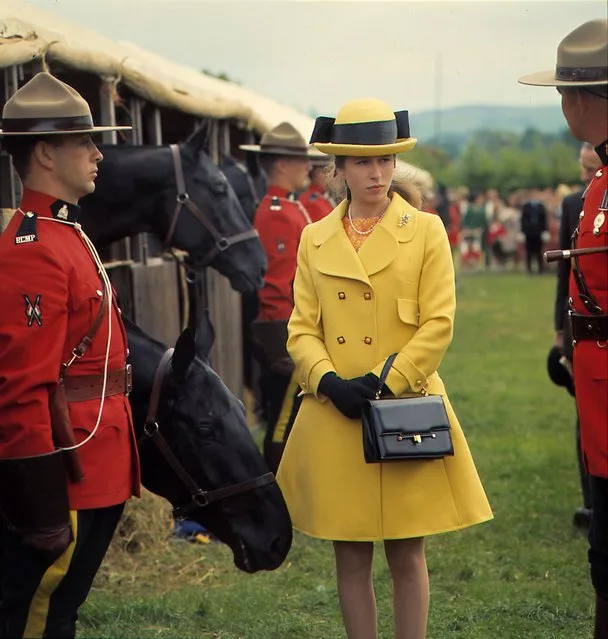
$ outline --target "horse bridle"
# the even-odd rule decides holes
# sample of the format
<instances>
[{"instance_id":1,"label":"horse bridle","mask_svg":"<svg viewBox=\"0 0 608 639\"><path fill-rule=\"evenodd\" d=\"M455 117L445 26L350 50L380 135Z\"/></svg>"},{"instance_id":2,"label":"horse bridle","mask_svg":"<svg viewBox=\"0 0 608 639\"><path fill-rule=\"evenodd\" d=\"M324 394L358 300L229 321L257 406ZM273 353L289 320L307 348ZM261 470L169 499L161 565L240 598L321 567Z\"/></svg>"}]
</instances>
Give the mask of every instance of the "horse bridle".
<instances>
[{"instance_id":1,"label":"horse bridle","mask_svg":"<svg viewBox=\"0 0 608 639\"><path fill-rule=\"evenodd\" d=\"M233 245L248 240L259 237L257 230L252 229L227 237L222 234L213 223L190 197L186 190L186 186L179 145L173 143L170 147L172 156L177 189L176 204L167 235L164 241L165 248L169 248L172 240L181 211L185 207L198 219L209 232L214 240L214 244L210 251L204 255L198 266L203 267L208 266L216 256L229 248Z\"/></svg>"},{"instance_id":2,"label":"horse bridle","mask_svg":"<svg viewBox=\"0 0 608 639\"><path fill-rule=\"evenodd\" d=\"M274 474L270 472L251 479L214 490L202 490L174 454L166 440L161 433L159 425L156 417L160 400L164 377L172 357L174 349L170 348L164 354L156 369L153 384L144 431L139 443L141 444L144 437L151 439L156 445L161 454L181 480L190 493L190 501L184 505L173 508L173 518L184 518L193 511L217 501L253 490L275 482Z\"/></svg>"}]
</instances>

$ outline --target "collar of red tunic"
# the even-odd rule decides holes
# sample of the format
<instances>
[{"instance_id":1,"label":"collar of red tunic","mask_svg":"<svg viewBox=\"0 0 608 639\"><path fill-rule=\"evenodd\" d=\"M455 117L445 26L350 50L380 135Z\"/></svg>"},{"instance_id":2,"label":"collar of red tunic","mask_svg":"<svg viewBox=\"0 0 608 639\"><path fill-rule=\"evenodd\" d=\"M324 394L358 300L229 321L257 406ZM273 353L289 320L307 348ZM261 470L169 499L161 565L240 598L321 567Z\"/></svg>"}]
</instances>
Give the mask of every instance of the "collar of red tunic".
<instances>
[{"instance_id":1,"label":"collar of red tunic","mask_svg":"<svg viewBox=\"0 0 608 639\"><path fill-rule=\"evenodd\" d=\"M80 206L66 202L51 195L25 188L24 190L20 208L24 212L33 212L42 217L52 217L59 220L73 223L77 222L81 211Z\"/></svg>"},{"instance_id":2,"label":"collar of red tunic","mask_svg":"<svg viewBox=\"0 0 608 639\"><path fill-rule=\"evenodd\" d=\"M324 195L326 191L324 187L322 185L315 183L311 183L308 189L310 193L318 193L322 195Z\"/></svg>"},{"instance_id":3,"label":"collar of red tunic","mask_svg":"<svg viewBox=\"0 0 608 639\"><path fill-rule=\"evenodd\" d=\"M292 193L283 188L277 186L269 185L267 190L266 195L270 197L277 197L286 199L295 200L295 194Z\"/></svg>"}]
</instances>

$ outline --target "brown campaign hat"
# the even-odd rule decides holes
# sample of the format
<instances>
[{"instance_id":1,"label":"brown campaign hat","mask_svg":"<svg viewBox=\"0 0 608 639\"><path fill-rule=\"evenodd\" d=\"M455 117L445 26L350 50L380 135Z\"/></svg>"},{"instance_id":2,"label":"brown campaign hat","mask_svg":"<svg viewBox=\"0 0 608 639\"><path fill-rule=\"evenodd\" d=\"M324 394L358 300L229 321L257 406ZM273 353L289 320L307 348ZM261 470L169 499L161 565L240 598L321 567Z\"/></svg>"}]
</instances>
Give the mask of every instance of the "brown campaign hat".
<instances>
[{"instance_id":1,"label":"brown campaign hat","mask_svg":"<svg viewBox=\"0 0 608 639\"><path fill-rule=\"evenodd\" d=\"M36 75L13 95L5 104L0 123L0 135L5 136L47 135L77 133L89 133L122 130L131 130L131 126L94 126L90 108L82 96L70 86L45 71Z\"/></svg>"},{"instance_id":2,"label":"brown campaign hat","mask_svg":"<svg viewBox=\"0 0 608 639\"><path fill-rule=\"evenodd\" d=\"M264 134L261 139L259 145L255 144L240 145L239 148L243 150L263 154L309 157L309 150L306 142L302 135L288 122L283 122Z\"/></svg>"},{"instance_id":3,"label":"brown campaign hat","mask_svg":"<svg viewBox=\"0 0 608 639\"><path fill-rule=\"evenodd\" d=\"M524 76L517 81L522 84L538 86L562 86L567 87L608 85L608 19L596 19L580 25L560 42L557 52L557 61L555 70L548 70Z\"/></svg>"}]
</instances>

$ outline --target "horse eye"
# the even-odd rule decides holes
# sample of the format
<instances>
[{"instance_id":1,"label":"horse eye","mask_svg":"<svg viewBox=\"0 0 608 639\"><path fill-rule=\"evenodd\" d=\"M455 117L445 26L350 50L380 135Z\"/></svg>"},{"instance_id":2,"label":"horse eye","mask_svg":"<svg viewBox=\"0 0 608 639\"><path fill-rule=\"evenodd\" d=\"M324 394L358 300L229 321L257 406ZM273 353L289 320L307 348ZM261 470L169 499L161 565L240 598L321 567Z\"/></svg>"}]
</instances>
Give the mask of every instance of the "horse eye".
<instances>
[{"instance_id":1,"label":"horse eye","mask_svg":"<svg viewBox=\"0 0 608 639\"><path fill-rule=\"evenodd\" d=\"M225 195L227 192L227 185L224 183L217 182L210 185L210 189L214 194L219 195Z\"/></svg>"}]
</instances>

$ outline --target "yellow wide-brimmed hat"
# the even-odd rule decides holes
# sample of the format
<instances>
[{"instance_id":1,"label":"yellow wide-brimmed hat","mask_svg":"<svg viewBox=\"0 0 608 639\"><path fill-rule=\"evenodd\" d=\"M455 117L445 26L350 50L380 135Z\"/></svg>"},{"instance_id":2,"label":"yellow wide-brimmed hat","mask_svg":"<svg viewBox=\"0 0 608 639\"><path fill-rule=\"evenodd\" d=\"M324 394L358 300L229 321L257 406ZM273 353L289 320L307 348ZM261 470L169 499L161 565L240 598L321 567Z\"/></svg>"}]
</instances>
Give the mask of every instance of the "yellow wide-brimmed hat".
<instances>
[{"instance_id":1,"label":"yellow wide-brimmed hat","mask_svg":"<svg viewBox=\"0 0 608 639\"><path fill-rule=\"evenodd\" d=\"M411 150L418 140L410 136L409 118L408 111L394 112L388 104L380 100L372 98L364 98L350 101L341 108L335 118L321 116L316 118L315 125L310 142L321 152L337 156L378 156L395 154Z\"/></svg>"},{"instance_id":2,"label":"yellow wide-brimmed hat","mask_svg":"<svg viewBox=\"0 0 608 639\"><path fill-rule=\"evenodd\" d=\"M131 126L94 126L90 108L88 104L80 94L70 86L45 71L37 74L14 94L5 104L0 123L0 136L22 136L87 133L121 130L131 130Z\"/></svg>"},{"instance_id":3,"label":"yellow wide-brimmed hat","mask_svg":"<svg viewBox=\"0 0 608 639\"><path fill-rule=\"evenodd\" d=\"M608 19L596 19L580 25L560 42L557 52L557 61L555 70L548 70L524 76L517 81L522 84L537 86L561 86L568 87L595 86L608 84Z\"/></svg>"}]
</instances>

